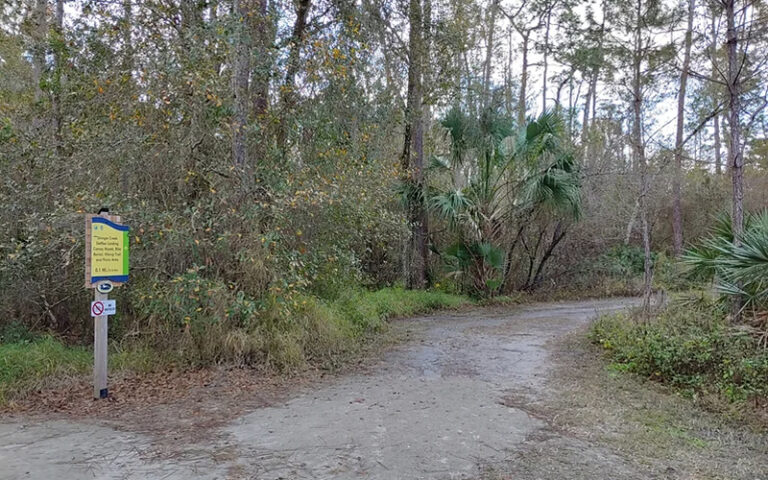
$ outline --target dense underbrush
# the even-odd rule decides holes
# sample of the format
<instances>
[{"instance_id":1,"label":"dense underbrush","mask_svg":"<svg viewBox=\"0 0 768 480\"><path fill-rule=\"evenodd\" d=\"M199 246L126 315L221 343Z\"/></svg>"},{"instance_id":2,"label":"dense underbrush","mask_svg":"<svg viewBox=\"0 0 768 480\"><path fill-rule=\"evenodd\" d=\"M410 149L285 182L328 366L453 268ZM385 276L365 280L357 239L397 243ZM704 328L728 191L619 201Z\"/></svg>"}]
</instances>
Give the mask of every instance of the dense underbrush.
<instances>
[{"instance_id":1,"label":"dense underbrush","mask_svg":"<svg viewBox=\"0 0 768 480\"><path fill-rule=\"evenodd\" d=\"M436 291L411 291L398 288L388 288L376 291L353 290L340 295L334 301L324 301L309 295L296 296L290 305L276 304L258 308L245 303L219 311L214 297L222 292L191 287L201 297L196 300L207 308L183 310L191 312L180 321L171 316L153 318L136 330L120 324L120 317L112 317L115 321L111 341L110 372L143 372L165 367L190 368L221 364L258 367L270 371L286 373L299 370L310 366L329 369L337 367L351 354L374 339L376 333L385 328L385 320L444 308L455 308L469 301L464 297ZM78 345L67 345L60 336L33 333L17 322L0 331L0 405L38 389L89 373L92 365L92 349Z\"/></svg>"},{"instance_id":2,"label":"dense underbrush","mask_svg":"<svg viewBox=\"0 0 768 480\"><path fill-rule=\"evenodd\" d=\"M653 380L669 384L692 396L715 394L731 401L744 401L751 398L764 398L768 393L768 351L758 330L745 325L733 325L729 322L726 307L700 296L696 300L676 301L652 318L645 321L639 314L614 314L601 317L591 326L590 339L602 347L616 369L635 373Z\"/></svg>"}]
</instances>

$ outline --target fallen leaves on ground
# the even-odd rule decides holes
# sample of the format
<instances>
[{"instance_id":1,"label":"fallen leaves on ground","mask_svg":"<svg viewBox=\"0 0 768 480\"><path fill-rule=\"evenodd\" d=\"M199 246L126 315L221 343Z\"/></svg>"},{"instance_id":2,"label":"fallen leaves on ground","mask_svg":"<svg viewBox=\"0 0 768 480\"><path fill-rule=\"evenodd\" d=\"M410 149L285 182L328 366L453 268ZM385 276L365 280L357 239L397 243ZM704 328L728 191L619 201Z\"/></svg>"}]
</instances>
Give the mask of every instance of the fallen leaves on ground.
<instances>
[{"instance_id":1,"label":"fallen leaves on ground","mask_svg":"<svg viewBox=\"0 0 768 480\"><path fill-rule=\"evenodd\" d=\"M93 400L93 388L89 378L72 379L58 387L35 392L25 398L2 407L0 414L19 416L33 420L57 419L106 421L118 428L156 435L160 440L177 441L195 441L209 435L211 430L230 421L247 410L272 404L285 396L292 390L318 375L314 371L288 378L275 377L254 368L220 368L180 371L176 370L123 376L110 379L108 399Z\"/></svg>"}]
</instances>

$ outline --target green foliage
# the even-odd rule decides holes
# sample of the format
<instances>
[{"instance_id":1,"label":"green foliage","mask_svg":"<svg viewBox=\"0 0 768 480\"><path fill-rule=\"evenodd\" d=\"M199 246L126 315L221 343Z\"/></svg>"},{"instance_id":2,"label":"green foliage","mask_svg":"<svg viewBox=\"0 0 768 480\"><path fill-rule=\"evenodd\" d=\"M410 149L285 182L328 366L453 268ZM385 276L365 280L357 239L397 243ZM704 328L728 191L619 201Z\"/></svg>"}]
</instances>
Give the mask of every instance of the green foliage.
<instances>
[{"instance_id":1,"label":"green foliage","mask_svg":"<svg viewBox=\"0 0 768 480\"><path fill-rule=\"evenodd\" d=\"M598 286L613 283L616 294L631 296L637 295L641 292L644 272L644 252L640 246L620 244L613 247L598 256L595 260L589 259L584 261L581 271L584 278L580 280ZM665 253L653 251L651 255L654 272L654 286L668 291L679 292L699 288L700 282L685 275L681 264L678 260L668 257ZM586 289L591 287L585 284Z\"/></svg>"},{"instance_id":2,"label":"green foliage","mask_svg":"<svg viewBox=\"0 0 768 480\"><path fill-rule=\"evenodd\" d=\"M139 331L153 333L145 338L119 342L110 355L110 371L148 371L166 364L175 364L182 368L220 363L261 367L283 372L304 368L309 364L323 368L335 368L347 356L365 344L369 334L383 330L387 319L466 305L469 299L439 291L413 291L400 288L388 288L376 291L351 290L330 303L311 296L296 295L289 305L275 297L269 305L259 305L199 276L199 271L191 271L175 280L171 286L155 291L152 298L136 301L141 313L148 318ZM33 338L22 326L3 330L0 346L0 404L58 379L85 374L91 370L93 356L89 348L68 346L51 336Z\"/></svg>"},{"instance_id":3,"label":"green foliage","mask_svg":"<svg viewBox=\"0 0 768 480\"><path fill-rule=\"evenodd\" d=\"M27 326L20 322L12 322L0 328L0 344L22 343L34 341L40 337L39 333L30 330Z\"/></svg>"},{"instance_id":4,"label":"green foliage","mask_svg":"<svg viewBox=\"0 0 768 480\"><path fill-rule=\"evenodd\" d=\"M37 341L0 344L0 404L8 400L9 396L23 389L33 388L47 377L73 375L85 373L92 364L92 356L85 348L70 348L51 337L45 337Z\"/></svg>"},{"instance_id":5,"label":"green foliage","mask_svg":"<svg viewBox=\"0 0 768 480\"><path fill-rule=\"evenodd\" d=\"M601 263L605 266L607 270L619 275L627 274L636 275L643 272L644 264L644 254L641 247L630 245L617 245L601 256Z\"/></svg>"},{"instance_id":6,"label":"green foliage","mask_svg":"<svg viewBox=\"0 0 768 480\"><path fill-rule=\"evenodd\" d=\"M739 243L735 242L729 220L721 216L709 237L687 251L683 258L684 263L689 266L691 275L705 278L716 281L718 290L725 296L742 296L746 301L744 306L762 310L768 309L768 210L758 213L750 214L745 217L744 233Z\"/></svg>"},{"instance_id":7,"label":"green foliage","mask_svg":"<svg viewBox=\"0 0 768 480\"><path fill-rule=\"evenodd\" d=\"M439 187L431 189L428 205L439 218L445 221L458 239L442 253L453 277L466 277L471 283L470 293L485 297L495 294L503 281L510 233L517 229L512 220L524 213L529 216L539 211L549 211L578 217L580 209L580 186L576 164L566 145L562 119L553 112L546 112L536 119L531 120L513 137L513 121L494 110L487 110L476 119L453 107L441 122L450 144L450 156L446 158L434 158L431 164L432 171L451 174L448 188Z\"/></svg>"},{"instance_id":8,"label":"green foliage","mask_svg":"<svg viewBox=\"0 0 768 480\"><path fill-rule=\"evenodd\" d=\"M618 276L633 276L642 275L644 271L644 253L642 248L634 245L626 245L622 244L609 249L606 253L602 254L598 261L605 271L610 274ZM657 258L657 254L653 253L653 261L656 262Z\"/></svg>"},{"instance_id":9,"label":"green foliage","mask_svg":"<svg viewBox=\"0 0 768 480\"><path fill-rule=\"evenodd\" d=\"M0 144L4 144L14 138L13 126L9 118L0 118Z\"/></svg>"},{"instance_id":10,"label":"green foliage","mask_svg":"<svg viewBox=\"0 0 768 480\"><path fill-rule=\"evenodd\" d=\"M752 396L768 396L768 350L759 345L759 340L747 331L730 326L725 319L725 311L717 305L705 300L672 305L647 323L626 314L615 314L601 317L591 326L590 337L593 342L600 345L618 369L631 372L678 387L691 394L718 392L731 400L744 400Z\"/></svg>"},{"instance_id":11,"label":"green foliage","mask_svg":"<svg viewBox=\"0 0 768 480\"><path fill-rule=\"evenodd\" d=\"M655 286L669 292L684 292L703 288L701 280L686 274L686 267L678 258L671 258L662 252L658 253L654 252L653 257L654 278L653 279Z\"/></svg>"},{"instance_id":12,"label":"green foliage","mask_svg":"<svg viewBox=\"0 0 768 480\"><path fill-rule=\"evenodd\" d=\"M77 346L68 346L49 334L38 338L0 342L0 405L23 395L32 390L38 389L48 384L65 380L70 377L83 375L91 371L93 363L93 354L89 349ZM143 350L115 350L110 355L110 368L112 372L118 372L123 370L146 371L159 366L162 362L163 356Z\"/></svg>"},{"instance_id":13,"label":"green foliage","mask_svg":"<svg viewBox=\"0 0 768 480\"><path fill-rule=\"evenodd\" d=\"M433 214L429 221L430 281L448 292L486 297L541 284L542 267L567 231L570 239L588 203L596 220L563 256L560 271L577 271L575 279L550 278L581 294L583 278L605 280L599 292L629 292L637 264L623 252L608 255L605 265L576 265L585 250L597 257L607 246L591 237L620 238L636 196L631 187L638 172L627 160L626 119L616 98L602 102L579 149L575 149L582 106L562 107L519 125L513 118L518 88L511 74L483 80L479 72L493 72L503 45L491 45L488 65L476 51L488 36L481 34L485 5L461 1L435 5L428 31L430 58L424 58L423 111L446 113L440 122L425 116L423 144L430 162L426 185L397 184L408 175L401 163L408 65L399 54L402 39L386 33L401 20L389 2L309 4L308 24L301 26L294 2L274 2L265 18L255 9L244 22L236 10L202 2L143 1L135 10L96 2L74 2L59 30L47 3L11 1L0 30L0 293L0 342L36 344L48 332L85 347L91 343L90 292L83 288L83 214L107 206L131 227L131 281L113 293L121 306L110 322L111 344L126 352L159 352L181 365L239 364L289 370L310 362L325 365L381 327L384 318L461 301L432 292L412 293L390 288L372 295L368 290L396 286L410 267L408 212L399 207L394 189L407 205L427 205ZM610 69L605 62L615 45L602 35L627 21L622 8L609 12L619 24L600 29L590 13L586 30L568 5L559 3L554 18L571 18L552 32L553 47L564 28L570 32L550 79L561 101L570 86L598 77L610 83L625 69ZM765 246L751 240L752 250L741 250L709 274L720 277L723 289L739 284L760 303ZM723 197L712 196L711 175L702 169L688 174L700 195L683 217L688 221L703 199L721 205ZM666 182L659 180L648 194L649 218L661 218ZM238 92L238 46L249 56L244 74L248 100ZM654 49L645 82L661 72L657 60L673 52ZM532 26L541 12L537 7L519 12ZM581 176L579 152L584 156L595 175ZM241 146L247 160L243 169L232 155ZM247 103L245 119L236 118L240 101ZM455 280L440 279L439 262ZM581 200L589 181L595 198ZM655 25L660 16L651 9L646 15ZM613 185L616 199L601 188Z\"/></svg>"},{"instance_id":14,"label":"green foliage","mask_svg":"<svg viewBox=\"0 0 768 480\"><path fill-rule=\"evenodd\" d=\"M473 201L463 190L459 189L443 192L437 192L430 196L429 206L433 212L441 218L448 221L453 228L457 223L461 220L462 212L465 212L473 206Z\"/></svg>"},{"instance_id":15,"label":"green foliage","mask_svg":"<svg viewBox=\"0 0 768 480\"><path fill-rule=\"evenodd\" d=\"M469 302L467 298L433 290L410 290L394 287L371 292L365 291L358 291L334 303L333 306L338 309L357 324L369 328L381 328L383 320L395 317L404 317L419 313L426 313L437 309L456 308Z\"/></svg>"}]
</instances>

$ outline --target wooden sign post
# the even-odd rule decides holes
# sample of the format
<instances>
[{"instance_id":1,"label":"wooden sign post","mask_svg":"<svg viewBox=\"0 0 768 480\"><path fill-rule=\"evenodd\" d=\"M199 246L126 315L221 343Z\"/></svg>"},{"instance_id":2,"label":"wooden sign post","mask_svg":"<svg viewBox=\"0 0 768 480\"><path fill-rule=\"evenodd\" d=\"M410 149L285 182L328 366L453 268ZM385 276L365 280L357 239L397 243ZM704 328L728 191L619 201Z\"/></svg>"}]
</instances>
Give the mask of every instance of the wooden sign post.
<instances>
[{"instance_id":1,"label":"wooden sign post","mask_svg":"<svg viewBox=\"0 0 768 480\"><path fill-rule=\"evenodd\" d=\"M129 263L129 226L119 224L120 217L101 213L97 215L86 215L85 263L85 287L94 289L94 300L91 304L90 312L94 320L94 398L108 398L107 374L108 356L108 316L116 313L115 301L108 298L108 294L115 286L119 286L128 281Z\"/></svg>"}]
</instances>

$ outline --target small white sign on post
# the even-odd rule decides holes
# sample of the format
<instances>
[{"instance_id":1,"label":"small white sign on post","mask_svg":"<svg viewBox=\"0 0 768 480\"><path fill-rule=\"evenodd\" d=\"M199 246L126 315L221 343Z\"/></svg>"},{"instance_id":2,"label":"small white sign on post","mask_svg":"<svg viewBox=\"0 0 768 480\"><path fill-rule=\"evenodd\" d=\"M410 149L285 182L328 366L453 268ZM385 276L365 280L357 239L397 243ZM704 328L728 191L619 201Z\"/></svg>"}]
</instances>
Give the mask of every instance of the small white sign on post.
<instances>
[{"instance_id":1,"label":"small white sign on post","mask_svg":"<svg viewBox=\"0 0 768 480\"><path fill-rule=\"evenodd\" d=\"M116 300L101 300L97 301L93 301L91 304L91 316L93 317L115 315L116 313Z\"/></svg>"}]
</instances>

